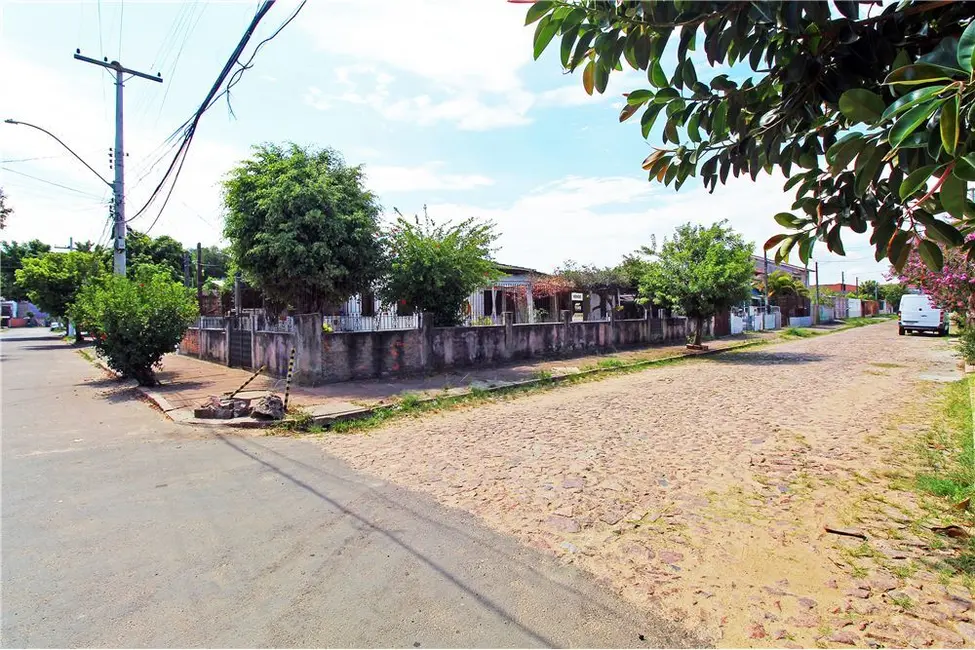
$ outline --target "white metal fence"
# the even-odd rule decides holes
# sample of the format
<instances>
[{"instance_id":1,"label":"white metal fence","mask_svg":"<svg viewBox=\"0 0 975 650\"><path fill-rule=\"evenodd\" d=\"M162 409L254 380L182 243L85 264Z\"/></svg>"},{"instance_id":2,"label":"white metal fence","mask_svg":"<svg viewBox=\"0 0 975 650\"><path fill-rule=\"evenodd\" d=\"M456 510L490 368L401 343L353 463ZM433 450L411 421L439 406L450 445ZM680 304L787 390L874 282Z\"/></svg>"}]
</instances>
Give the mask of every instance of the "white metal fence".
<instances>
[{"instance_id":1,"label":"white metal fence","mask_svg":"<svg viewBox=\"0 0 975 650\"><path fill-rule=\"evenodd\" d=\"M394 313L380 312L372 316L364 316L356 314L346 315L325 315L322 322L336 332L377 331L417 329L420 324L419 314L401 316Z\"/></svg>"}]
</instances>

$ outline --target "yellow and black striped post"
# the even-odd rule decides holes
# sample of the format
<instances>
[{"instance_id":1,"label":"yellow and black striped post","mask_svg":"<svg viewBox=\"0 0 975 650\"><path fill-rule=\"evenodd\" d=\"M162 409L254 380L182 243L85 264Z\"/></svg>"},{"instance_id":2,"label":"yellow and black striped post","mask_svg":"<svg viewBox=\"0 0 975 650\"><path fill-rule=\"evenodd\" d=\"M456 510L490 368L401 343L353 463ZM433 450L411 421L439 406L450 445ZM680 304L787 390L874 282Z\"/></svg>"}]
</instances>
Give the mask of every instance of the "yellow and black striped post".
<instances>
[{"instance_id":1,"label":"yellow and black striped post","mask_svg":"<svg viewBox=\"0 0 975 650\"><path fill-rule=\"evenodd\" d=\"M228 399L232 399L233 397L244 389L250 383L267 367L263 365L255 371L250 378L249 378L239 387L234 391L228 395Z\"/></svg>"},{"instance_id":2,"label":"yellow and black striped post","mask_svg":"<svg viewBox=\"0 0 975 650\"><path fill-rule=\"evenodd\" d=\"M285 389L284 406L285 412L287 412L288 405L289 403L290 387L293 375L296 350L293 346L290 355Z\"/></svg>"}]
</instances>

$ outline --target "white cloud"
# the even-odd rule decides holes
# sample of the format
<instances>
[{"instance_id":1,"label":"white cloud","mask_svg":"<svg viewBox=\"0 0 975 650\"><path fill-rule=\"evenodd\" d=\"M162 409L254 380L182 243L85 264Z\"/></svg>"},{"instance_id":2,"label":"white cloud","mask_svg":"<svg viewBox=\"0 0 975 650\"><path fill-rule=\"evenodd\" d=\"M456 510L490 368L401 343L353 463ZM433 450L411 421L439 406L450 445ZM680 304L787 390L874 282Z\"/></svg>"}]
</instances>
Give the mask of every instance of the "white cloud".
<instances>
[{"instance_id":1,"label":"white cloud","mask_svg":"<svg viewBox=\"0 0 975 650\"><path fill-rule=\"evenodd\" d=\"M660 241L671 234L678 225L688 222L706 225L726 219L733 228L754 244L758 255L764 240L782 230L771 217L777 212L789 209L793 198L782 191L782 178L764 176L753 182L749 179L733 179L710 194L692 179L679 193L641 178L619 177L569 177L544 185L516 199L508 206L497 208L451 203L428 205L430 215L439 219L458 219L472 216L495 221L501 234L499 260L549 271L567 259L610 266L655 237ZM841 270L845 270L848 278L879 279L886 265L874 263L865 243L869 235L846 233L844 237L848 254L846 258L830 255L821 243L817 247L815 258L823 262L822 282L838 281Z\"/></svg>"},{"instance_id":2,"label":"white cloud","mask_svg":"<svg viewBox=\"0 0 975 650\"><path fill-rule=\"evenodd\" d=\"M495 180L479 174L439 174L438 169L443 167L443 163L432 163L427 165L418 167L371 165L366 168L366 183L370 189L378 193L389 192L402 192L422 190L464 190L493 185Z\"/></svg>"},{"instance_id":3,"label":"white cloud","mask_svg":"<svg viewBox=\"0 0 975 650\"><path fill-rule=\"evenodd\" d=\"M321 89L311 85L303 97L303 100L305 104L317 110L327 110L333 105L325 96Z\"/></svg>"}]
</instances>

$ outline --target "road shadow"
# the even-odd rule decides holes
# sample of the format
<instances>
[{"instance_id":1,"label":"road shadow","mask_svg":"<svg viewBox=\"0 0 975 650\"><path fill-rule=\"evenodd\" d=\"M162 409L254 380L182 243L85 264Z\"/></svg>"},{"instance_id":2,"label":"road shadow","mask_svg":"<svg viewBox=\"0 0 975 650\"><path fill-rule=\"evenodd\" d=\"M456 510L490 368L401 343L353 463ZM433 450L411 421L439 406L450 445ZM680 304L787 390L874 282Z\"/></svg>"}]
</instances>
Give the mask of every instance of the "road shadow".
<instances>
[{"instance_id":1,"label":"road shadow","mask_svg":"<svg viewBox=\"0 0 975 650\"><path fill-rule=\"evenodd\" d=\"M780 351L743 351L727 354L714 355L710 359L715 362L731 365L765 366L772 365L797 365L822 361L828 357L815 353Z\"/></svg>"},{"instance_id":2,"label":"road shadow","mask_svg":"<svg viewBox=\"0 0 975 650\"><path fill-rule=\"evenodd\" d=\"M280 453L256 441L216 434L220 441L328 504L332 507L385 537L464 592L480 604L545 647L556 647L556 642L517 620L513 614L487 596L475 590L433 559L399 538L400 531L386 529L325 494L306 481L257 455L257 450L273 454L283 460L323 477L362 488L361 484L331 472L322 467L308 464ZM408 513L418 520L447 531L466 541L469 546L483 547L486 557L502 557L507 564L520 567L544 583L544 589L582 597L609 617L622 618L619 611L593 599L601 595L595 590L584 594L574 587L553 579L501 549L442 521L432 519L368 486L365 490L372 497L392 507ZM688 647L701 646L669 622L654 619L653 624L658 631L671 637L670 644L679 639ZM631 646L644 645L635 640ZM257 447L252 451L244 446ZM639 641L645 640L641 633Z\"/></svg>"},{"instance_id":3,"label":"road shadow","mask_svg":"<svg viewBox=\"0 0 975 650\"><path fill-rule=\"evenodd\" d=\"M52 339L46 339L51 342L44 344L23 346L23 349L28 350L43 350L66 349L83 349L91 346L93 344L73 344L62 342L58 342ZM27 340L25 339L17 339L20 340ZM46 340L44 339L37 339L40 340Z\"/></svg>"},{"instance_id":4,"label":"road shadow","mask_svg":"<svg viewBox=\"0 0 975 650\"><path fill-rule=\"evenodd\" d=\"M69 347L73 344L63 342L60 336L56 335L35 335L37 336L9 337L0 337L0 343L4 343L6 344L24 341L28 342L31 341L62 341L62 346L60 347Z\"/></svg>"}]
</instances>

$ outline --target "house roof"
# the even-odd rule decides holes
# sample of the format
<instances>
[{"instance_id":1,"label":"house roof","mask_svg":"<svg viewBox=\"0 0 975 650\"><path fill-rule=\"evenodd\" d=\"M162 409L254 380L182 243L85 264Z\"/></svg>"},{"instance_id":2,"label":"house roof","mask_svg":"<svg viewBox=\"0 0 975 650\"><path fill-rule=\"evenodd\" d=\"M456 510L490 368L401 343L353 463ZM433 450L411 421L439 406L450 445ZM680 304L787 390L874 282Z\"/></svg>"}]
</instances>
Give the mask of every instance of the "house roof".
<instances>
[{"instance_id":1,"label":"house roof","mask_svg":"<svg viewBox=\"0 0 975 650\"><path fill-rule=\"evenodd\" d=\"M500 271L513 275L519 274L530 274L547 275L531 268L506 264L499 262L494 262Z\"/></svg>"},{"instance_id":2,"label":"house roof","mask_svg":"<svg viewBox=\"0 0 975 650\"><path fill-rule=\"evenodd\" d=\"M806 267L801 267L783 262L775 263L773 259L768 260L769 267L774 267L774 268L787 270L799 273L806 273L807 271ZM764 268L765 258L755 255L751 255L757 266L761 264Z\"/></svg>"}]
</instances>

